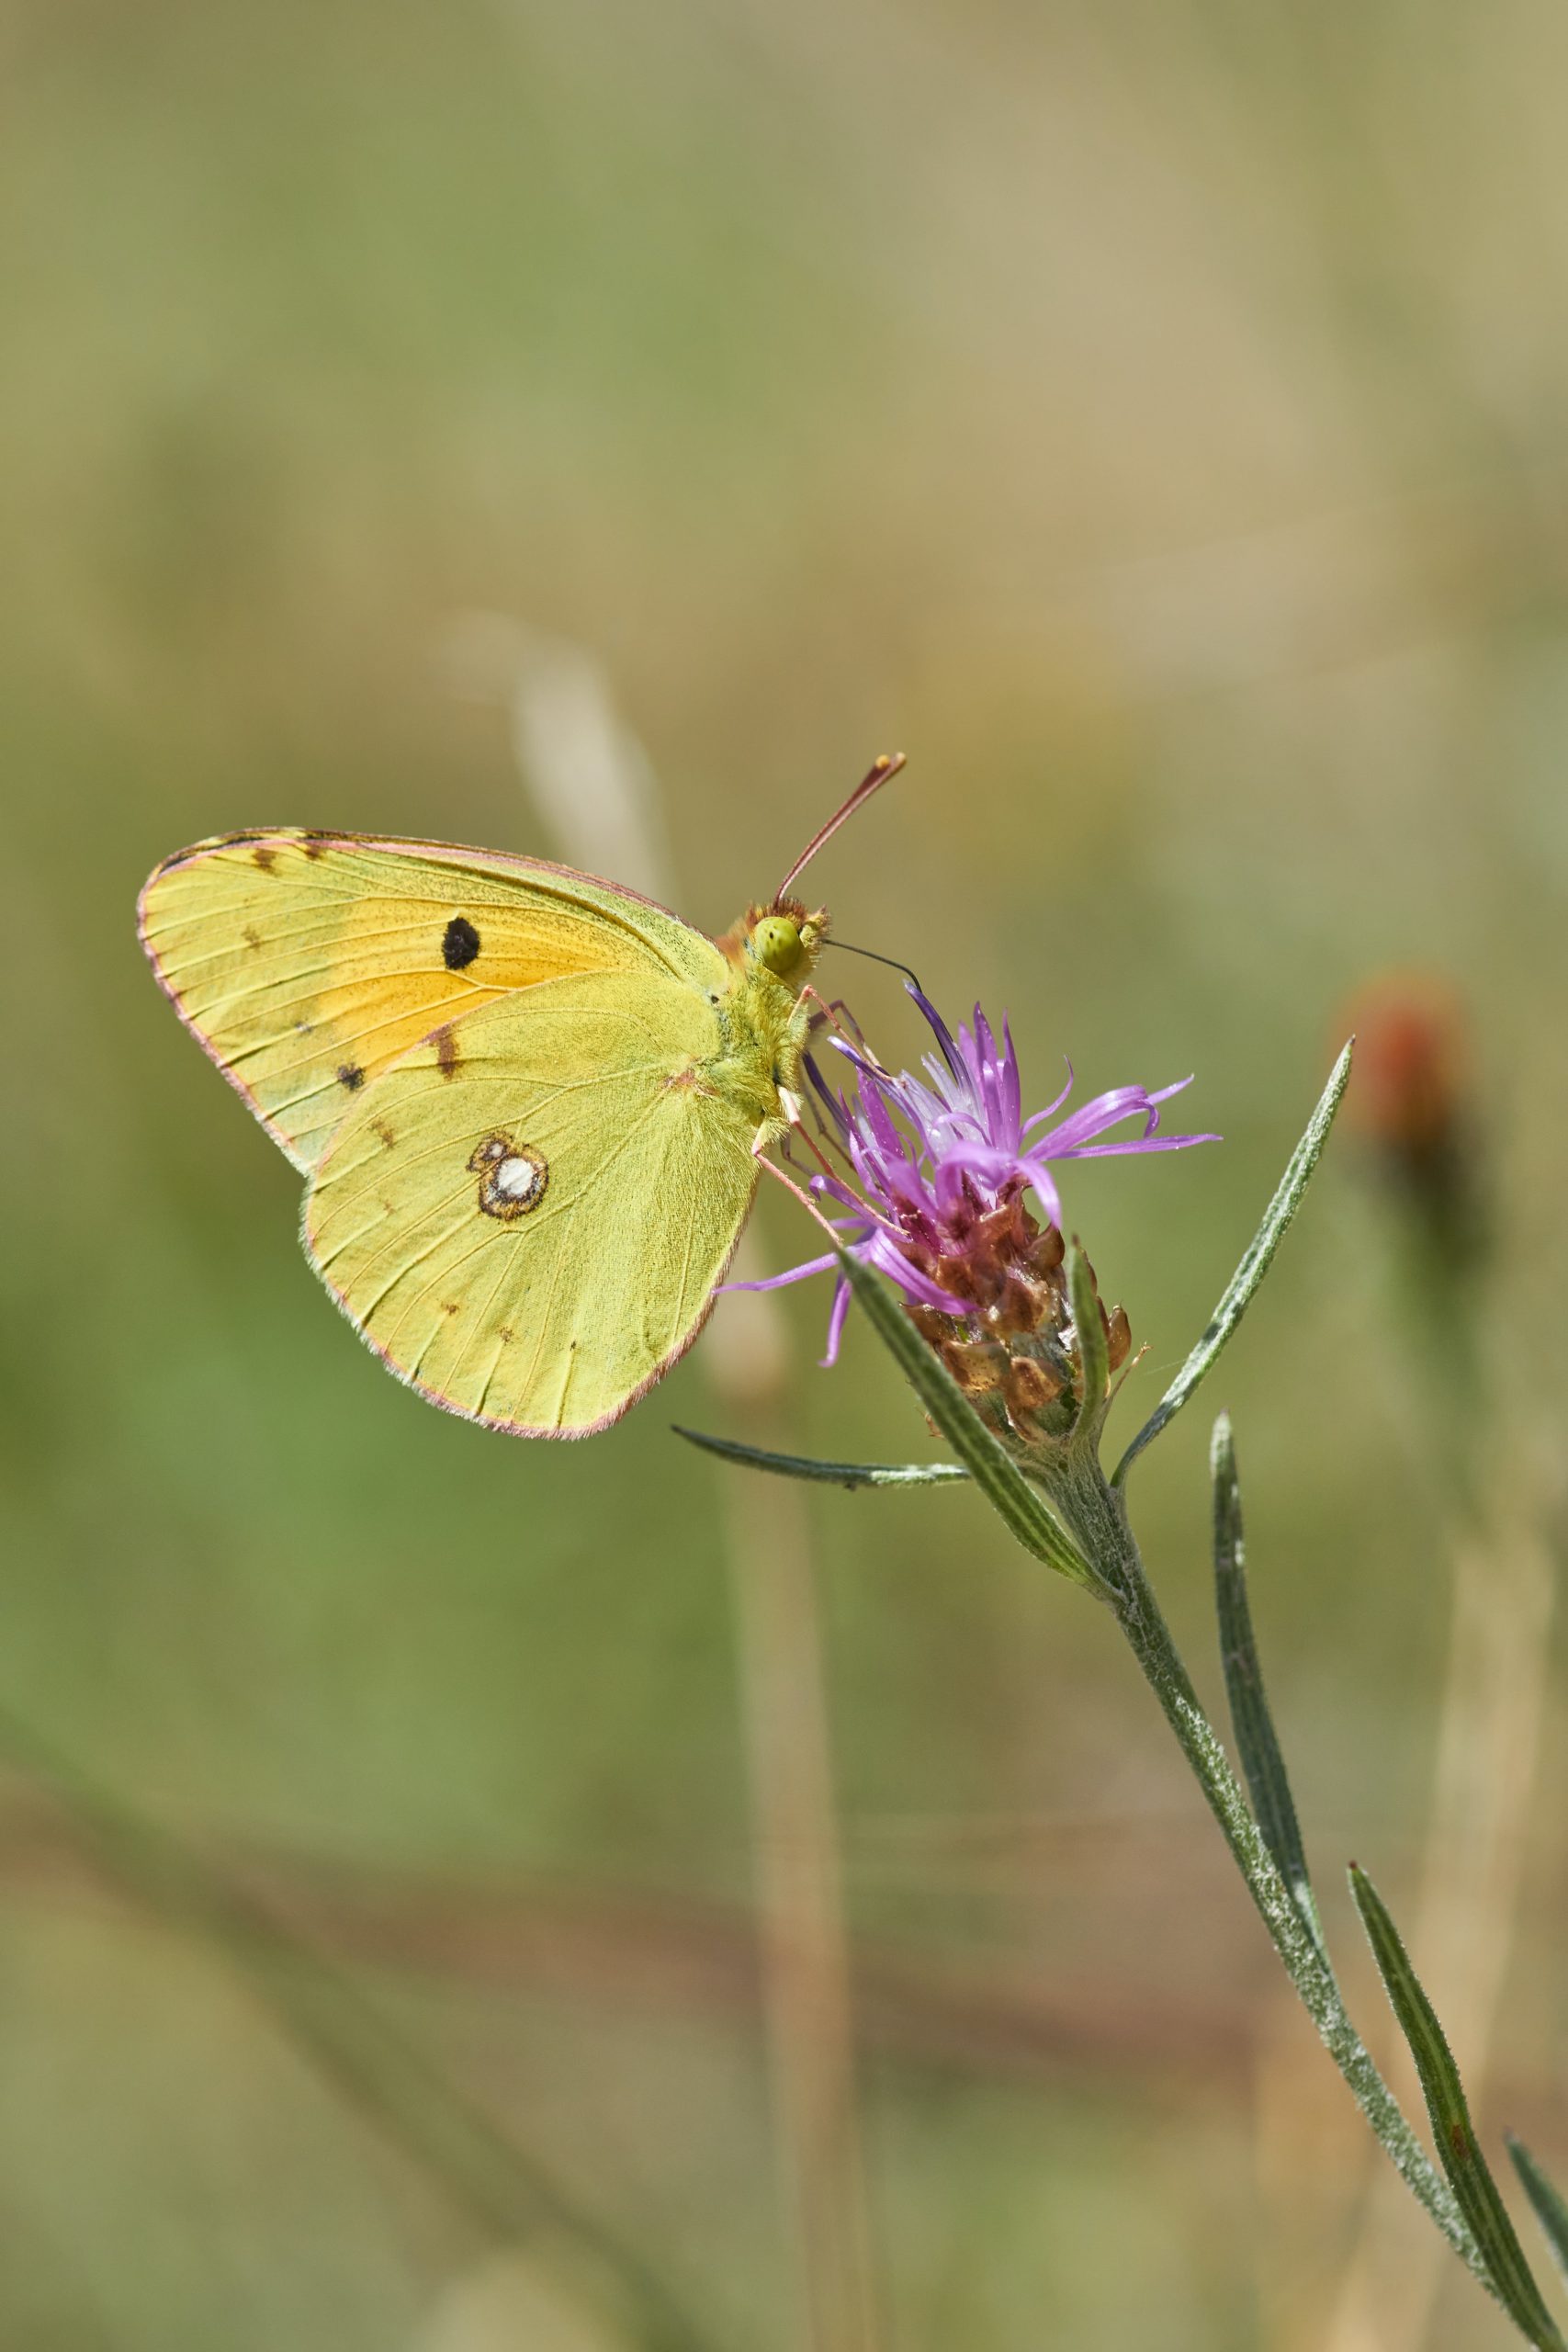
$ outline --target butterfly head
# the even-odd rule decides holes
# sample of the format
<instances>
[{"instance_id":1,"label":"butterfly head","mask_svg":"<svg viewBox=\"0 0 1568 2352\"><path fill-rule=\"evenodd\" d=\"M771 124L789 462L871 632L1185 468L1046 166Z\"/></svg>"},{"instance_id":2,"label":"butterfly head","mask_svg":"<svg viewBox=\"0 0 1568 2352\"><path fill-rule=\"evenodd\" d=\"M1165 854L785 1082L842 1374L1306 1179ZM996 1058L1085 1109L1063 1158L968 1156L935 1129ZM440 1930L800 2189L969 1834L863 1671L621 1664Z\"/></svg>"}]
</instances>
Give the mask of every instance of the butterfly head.
<instances>
[{"instance_id":1,"label":"butterfly head","mask_svg":"<svg viewBox=\"0 0 1568 2352\"><path fill-rule=\"evenodd\" d=\"M824 908L809 912L800 900L783 899L764 908L754 906L726 944L750 966L760 967L785 986L799 990L808 980L827 933L828 916Z\"/></svg>"},{"instance_id":2,"label":"butterfly head","mask_svg":"<svg viewBox=\"0 0 1568 2352\"><path fill-rule=\"evenodd\" d=\"M787 895L800 873L852 813L904 765L903 754L882 754L852 794L795 859L769 904L751 906L743 921L718 943L728 956L746 973L764 973L798 995L809 982L818 952L829 933L826 909L809 911L801 900Z\"/></svg>"}]
</instances>

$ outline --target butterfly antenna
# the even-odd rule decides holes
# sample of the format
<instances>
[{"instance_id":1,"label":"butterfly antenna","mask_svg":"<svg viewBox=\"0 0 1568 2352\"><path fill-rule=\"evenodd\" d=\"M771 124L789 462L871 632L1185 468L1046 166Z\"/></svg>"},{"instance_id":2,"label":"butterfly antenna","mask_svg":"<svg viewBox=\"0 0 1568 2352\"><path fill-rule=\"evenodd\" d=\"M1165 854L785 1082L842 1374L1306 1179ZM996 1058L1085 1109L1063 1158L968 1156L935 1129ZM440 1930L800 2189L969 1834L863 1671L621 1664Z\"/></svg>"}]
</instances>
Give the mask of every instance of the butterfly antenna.
<instances>
[{"instance_id":1,"label":"butterfly antenna","mask_svg":"<svg viewBox=\"0 0 1568 2352\"><path fill-rule=\"evenodd\" d=\"M852 794L815 836L781 881L772 904L776 907L813 857L852 816L906 763L904 753L880 755Z\"/></svg>"},{"instance_id":2,"label":"butterfly antenna","mask_svg":"<svg viewBox=\"0 0 1568 2352\"><path fill-rule=\"evenodd\" d=\"M925 992L917 974L908 965L875 951L868 950L830 934L821 944L826 947L833 947L880 962L901 972L923 999Z\"/></svg>"}]
</instances>

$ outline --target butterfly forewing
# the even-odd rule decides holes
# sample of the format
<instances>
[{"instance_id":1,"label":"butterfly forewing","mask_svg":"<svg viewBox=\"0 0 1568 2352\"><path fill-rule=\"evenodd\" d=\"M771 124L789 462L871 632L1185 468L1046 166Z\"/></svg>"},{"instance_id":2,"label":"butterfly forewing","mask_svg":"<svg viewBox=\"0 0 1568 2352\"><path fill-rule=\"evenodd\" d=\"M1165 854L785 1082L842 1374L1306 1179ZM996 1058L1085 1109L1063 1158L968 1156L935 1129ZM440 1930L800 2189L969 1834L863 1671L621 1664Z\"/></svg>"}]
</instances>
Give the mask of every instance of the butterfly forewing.
<instances>
[{"instance_id":1,"label":"butterfly forewing","mask_svg":"<svg viewBox=\"0 0 1568 2352\"><path fill-rule=\"evenodd\" d=\"M412 1047L446 1025L462 1023L513 991L568 974L611 970L678 979L703 995L725 984L725 960L703 935L635 895L576 874L491 853L276 830L201 844L165 862L144 889L141 911L142 939L163 985L204 1046L302 1170L315 1167L334 1130L374 1081Z\"/></svg>"},{"instance_id":2,"label":"butterfly forewing","mask_svg":"<svg viewBox=\"0 0 1568 2352\"><path fill-rule=\"evenodd\" d=\"M756 1180L754 1116L704 1079L719 1043L718 1017L707 996L689 983L641 971L564 976L472 1011L458 1027L408 1052L346 1111L316 1174L307 1205L306 1238L313 1261L355 1322L394 1370L438 1404L489 1423L533 1434L583 1435L616 1418L684 1348L700 1328L748 1211Z\"/></svg>"}]
</instances>

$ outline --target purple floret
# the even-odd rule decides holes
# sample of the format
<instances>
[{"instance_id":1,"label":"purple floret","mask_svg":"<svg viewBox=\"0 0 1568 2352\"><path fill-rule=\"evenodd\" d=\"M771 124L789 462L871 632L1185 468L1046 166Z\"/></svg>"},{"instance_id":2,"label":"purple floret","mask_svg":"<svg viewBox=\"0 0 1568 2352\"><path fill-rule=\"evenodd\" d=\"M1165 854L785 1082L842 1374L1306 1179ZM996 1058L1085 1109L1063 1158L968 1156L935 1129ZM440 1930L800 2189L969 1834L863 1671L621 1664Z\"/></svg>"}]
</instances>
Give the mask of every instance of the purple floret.
<instances>
[{"instance_id":1,"label":"purple floret","mask_svg":"<svg viewBox=\"0 0 1568 2352\"><path fill-rule=\"evenodd\" d=\"M811 1059L807 1069L821 1109L827 1135L847 1163L848 1175L817 1174L810 1187L818 1199L848 1213L830 1219L850 1252L896 1283L911 1303L964 1318L975 1314L974 1283L966 1277L969 1254L984 1247L985 1220L1032 1189L1054 1226L1061 1223L1061 1202L1050 1163L1068 1159L1180 1149L1218 1136L1158 1133L1160 1106L1192 1081L1189 1078L1155 1091L1130 1085L1104 1092L1051 1126L1074 1085L1070 1062L1064 1089L1048 1107L1025 1121L1017 1054L1005 1016L999 1041L980 1007L955 1036L925 994L911 985L908 991L927 1021L941 1050L922 1057L923 1078L908 1071L895 1077L840 1037L831 1041L855 1069L853 1088L835 1093ZM766 1280L733 1285L743 1289L773 1289L835 1268L830 1252ZM825 1365L834 1363L851 1293L840 1275L830 1310ZM1135 1117L1143 1132L1106 1143L1095 1139Z\"/></svg>"}]
</instances>

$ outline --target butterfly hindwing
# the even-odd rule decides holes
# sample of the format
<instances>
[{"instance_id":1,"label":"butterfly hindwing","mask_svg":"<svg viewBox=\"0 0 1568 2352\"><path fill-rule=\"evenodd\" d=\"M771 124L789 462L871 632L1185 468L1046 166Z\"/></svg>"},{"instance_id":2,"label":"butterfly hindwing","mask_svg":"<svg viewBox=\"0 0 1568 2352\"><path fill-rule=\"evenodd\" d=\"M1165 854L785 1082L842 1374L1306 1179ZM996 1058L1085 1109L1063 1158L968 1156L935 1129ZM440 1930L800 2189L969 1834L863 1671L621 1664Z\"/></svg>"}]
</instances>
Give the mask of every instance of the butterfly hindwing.
<instances>
[{"instance_id":1,"label":"butterfly hindwing","mask_svg":"<svg viewBox=\"0 0 1568 2352\"><path fill-rule=\"evenodd\" d=\"M702 1075L719 1046L718 1017L709 998L688 981L642 971L566 975L472 1010L459 1025L408 1051L344 1112L314 1178L306 1208L306 1243L318 1270L369 1342L403 1378L448 1409L526 1434L580 1436L618 1417L696 1335L733 1249L754 1192L756 1115Z\"/></svg>"},{"instance_id":2,"label":"butterfly hindwing","mask_svg":"<svg viewBox=\"0 0 1568 2352\"><path fill-rule=\"evenodd\" d=\"M705 936L634 894L541 863L439 845L279 830L204 842L164 862L141 894L141 933L161 982L189 1026L299 1168L309 1172L362 1093L406 1051L444 1025L463 1023L512 992L568 973L615 970L682 980L702 993L725 984L724 958Z\"/></svg>"}]
</instances>

